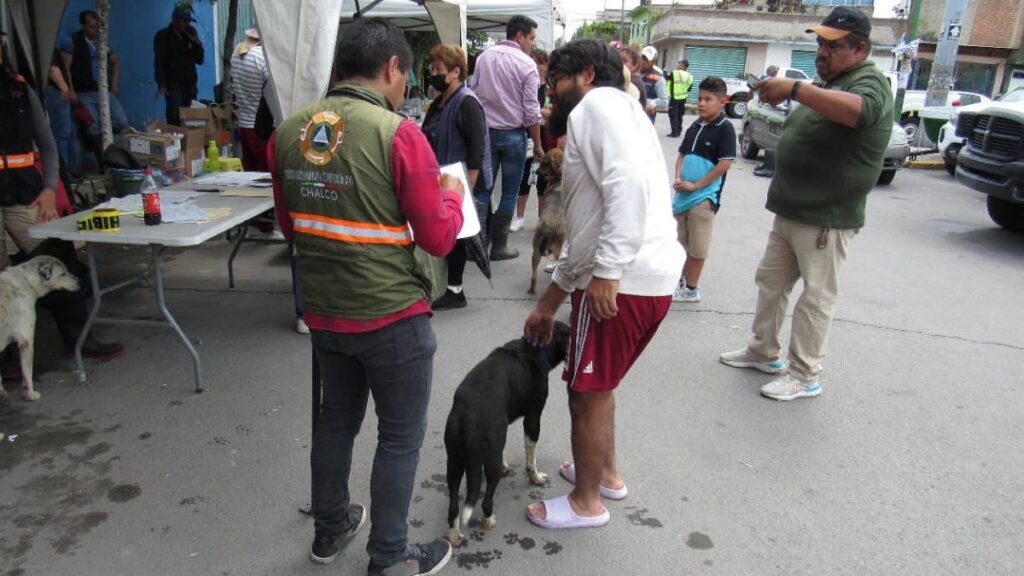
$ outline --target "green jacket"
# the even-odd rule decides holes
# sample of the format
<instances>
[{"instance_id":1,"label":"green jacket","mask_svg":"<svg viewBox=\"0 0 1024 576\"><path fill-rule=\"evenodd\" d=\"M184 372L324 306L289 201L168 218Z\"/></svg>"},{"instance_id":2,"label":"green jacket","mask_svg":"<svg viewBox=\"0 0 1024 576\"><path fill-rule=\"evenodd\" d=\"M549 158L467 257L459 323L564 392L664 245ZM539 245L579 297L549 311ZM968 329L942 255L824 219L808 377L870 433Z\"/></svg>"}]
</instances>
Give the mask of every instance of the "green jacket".
<instances>
[{"instance_id":1,"label":"green jacket","mask_svg":"<svg viewBox=\"0 0 1024 576\"><path fill-rule=\"evenodd\" d=\"M381 94L355 84L341 83L329 92L327 97L289 118L277 130L275 152L286 204L294 226L303 308L316 314L364 321L386 317L430 296L430 283L414 256L414 247L405 217L401 214L392 175L392 142L401 120Z\"/></svg>"},{"instance_id":2,"label":"green jacket","mask_svg":"<svg viewBox=\"0 0 1024 576\"><path fill-rule=\"evenodd\" d=\"M858 94L862 99L862 112L856 127L850 128L829 120L807 106L797 106L786 119L777 147L775 174L768 192L767 209L782 217L806 224L839 229L859 228L864 226L866 198L878 180L893 126L893 97L888 80L870 60L853 67L824 87Z\"/></svg>"}]
</instances>

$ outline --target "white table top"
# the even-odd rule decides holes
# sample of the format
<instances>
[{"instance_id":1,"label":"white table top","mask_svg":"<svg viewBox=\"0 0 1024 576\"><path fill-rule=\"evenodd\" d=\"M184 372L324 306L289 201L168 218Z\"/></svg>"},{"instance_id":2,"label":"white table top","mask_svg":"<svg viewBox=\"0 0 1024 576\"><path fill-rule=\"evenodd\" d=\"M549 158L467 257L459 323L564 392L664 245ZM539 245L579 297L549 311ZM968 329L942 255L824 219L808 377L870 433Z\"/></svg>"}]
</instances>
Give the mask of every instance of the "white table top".
<instances>
[{"instance_id":1,"label":"white table top","mask_svg":"<svg viewBox=\"0 0 1024 576\"><path fill-rule=\"evenodd\" d=\"M273 198L255 197L222 196L216 193L200 193L195 202L200 208L230 208L230 213L218 219L202 223L177 223L146 226L141 218L134 216L122 216L120 220L121 230L116 233L77 230L77 218L92 212L91 210L71 215L52 222L34 226L29 229L29 236L37 239L56 238L68 241L114 244L143 245L155 244L176 247L196 246L245 222L272 208L274 204Z\"/></svg>"}]
</instances>

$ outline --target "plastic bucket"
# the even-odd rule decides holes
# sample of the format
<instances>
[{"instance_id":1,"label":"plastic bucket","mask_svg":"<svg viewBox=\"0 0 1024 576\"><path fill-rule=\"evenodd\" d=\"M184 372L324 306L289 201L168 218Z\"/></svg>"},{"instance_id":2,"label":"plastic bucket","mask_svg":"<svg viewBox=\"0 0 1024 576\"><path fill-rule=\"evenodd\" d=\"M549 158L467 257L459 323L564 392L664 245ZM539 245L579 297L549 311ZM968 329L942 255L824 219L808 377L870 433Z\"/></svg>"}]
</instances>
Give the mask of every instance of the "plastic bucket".
<instances>
[{"instance_id":1,"label":"plastic bucket","mask_svg":"<svg viewBox=\"0 0 1024 576\"><path fill-rule=\"evenodd\" d=\"M133 170L113 169L111 173L114 186L114 197L122 197L140 192L145 177L143 170Z\"/></svg>"}]
</instances>

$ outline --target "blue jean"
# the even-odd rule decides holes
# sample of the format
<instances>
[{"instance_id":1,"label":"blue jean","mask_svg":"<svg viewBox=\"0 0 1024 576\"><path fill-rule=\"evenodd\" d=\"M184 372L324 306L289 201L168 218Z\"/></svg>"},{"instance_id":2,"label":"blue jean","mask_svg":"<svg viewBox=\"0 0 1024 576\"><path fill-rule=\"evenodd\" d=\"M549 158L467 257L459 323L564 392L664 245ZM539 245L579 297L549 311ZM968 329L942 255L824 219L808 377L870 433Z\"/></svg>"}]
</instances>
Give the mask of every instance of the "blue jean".
<instances>
[{"instance_id":1,"label":"blue jean","mask_svg":"<svg viewBox=\"0 0 1024 576\"><path fill-rule=\"evenodd\" d=\"M98 92L82 92L77 94L79 100L88 110L92 116L94 122L89 128L90 134L96 135L100 134L100 116L98 108ZM116 133L123 130L128 127L128 122L126 114L121 104L116 96L112 93L109 93L112 130Z\"/></svg>"},{"instance_id":2,"label":"blue jean","mask_svg":"<svg viewBox=\"0 0 1024 576\"><path fill-rule=\"evenodd\" d=\"M497 182L497 175L500 168L502 182L501 195L496 214L513 215L515 209L526 160L527 135L525 129L519 129L503 130L489 129L491 152L491 159L493 182ZM494 184L490 188L476 195L476 200L489 208Z\"/></svg>"},{"instance_id":3,"label":"blue jean","mask_svg":"<svg viewBox=\"0 0 1024 576\"><path fill-rule=\"evenodd\" d=\"M77 163L76 134L71 113L71 107L70 102L61 99L59 90L48 85L46 101L51 130L57 147L59 156L63 161L68 172L72 174L76 173Z\"/></svg>"},{"instance_id":4,"label":"blue jean","mask_svg":"<svg viewBox=\"0 0 1024 576\"><path fill-rule=\"evenodd\" d=\"M389 565L401 560L406 549L408 536L408 514L424 434L432 381L432 370L436 341L427 315L417 315L368 333L346 334L314 330L311 336L323 377L322 405L313 440L311 459L312 483L312 507L316 533L335 536L351 528L345 511L351 502L349 486L354 441L364 418L369 394L373 395L377 419L377 445L370 480L370 530L367 553L378 564Z\"/></svg>"}]
</instances>

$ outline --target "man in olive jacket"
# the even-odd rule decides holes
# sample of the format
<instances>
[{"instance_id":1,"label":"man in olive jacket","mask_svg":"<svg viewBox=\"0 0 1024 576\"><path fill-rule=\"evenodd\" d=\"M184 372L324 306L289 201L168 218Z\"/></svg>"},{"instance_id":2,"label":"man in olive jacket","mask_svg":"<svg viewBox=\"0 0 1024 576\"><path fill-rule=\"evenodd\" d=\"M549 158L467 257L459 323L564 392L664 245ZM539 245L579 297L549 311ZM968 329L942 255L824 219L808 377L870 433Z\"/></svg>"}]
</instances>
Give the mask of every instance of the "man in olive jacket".
<instances>
[{"instance_id":1,"label":"man in olive jacket","mask_svg":"<svg viewBox=\"0 0 1024 576\"><path fill-rule=\"evenodd\" d=\"M766 208L777 215L755 278L759 291L752 333L744 349L719 355L721 363L782 376L760 388L763 396L784 401L821 394L822 388L818 380L826 353L827 337L837 299L839 274L850 242L864 224L866 198L879 177L893 122L893 99L889 82L871 61L870 20L857 9L838 7L819 25L807 31L817 34L816 71L825 84L818 86L780 77L760 81L756 87L762 99L774 105L789 99L801 104L788 116L777 147L775 175L769 189ZM789 295L798 279L804 280L804 290L794 309L787 364L780 356L779 330L786 311Z\"/></svg>"},{"instance_id":2,"label":"man in olive jacket","mask_svg":"<svg viewBox=\"0 0 1024 576\"><path fill-rule=\"evenodd\" d=\"M322 403L316 422L311 455L312 505L316 534L309 554L314 563L332 562L367 520L367 508L353 501L349 482L354 442L372 394L377 418L377 442L370 482L369 574L401 575L436 574L452 556L448 542L408 545L408 513L426 422L436 341L429 323L431 279L414 255L414 245L438 258L450 253L462 224L462 187L456 179L442 178L433 151L417 124L394 113L402 102L413 57L400 29L382 19L360 18L346 30L337 47L336 67L343 79L324 98L284 121L269 144L277 216L284 235L296 244L303 311L322 374Z\"/></svg>"}]
</instances>

